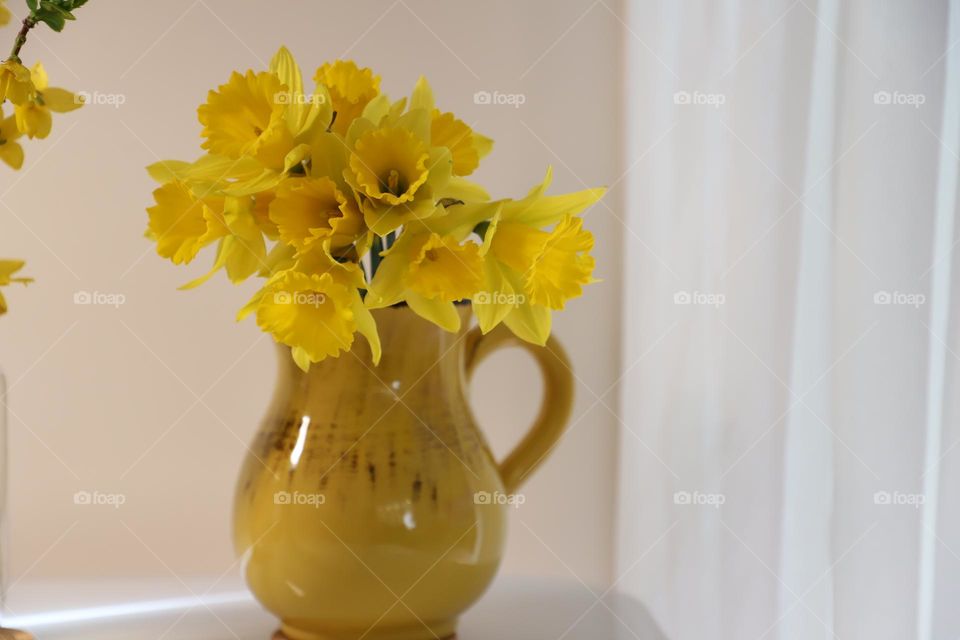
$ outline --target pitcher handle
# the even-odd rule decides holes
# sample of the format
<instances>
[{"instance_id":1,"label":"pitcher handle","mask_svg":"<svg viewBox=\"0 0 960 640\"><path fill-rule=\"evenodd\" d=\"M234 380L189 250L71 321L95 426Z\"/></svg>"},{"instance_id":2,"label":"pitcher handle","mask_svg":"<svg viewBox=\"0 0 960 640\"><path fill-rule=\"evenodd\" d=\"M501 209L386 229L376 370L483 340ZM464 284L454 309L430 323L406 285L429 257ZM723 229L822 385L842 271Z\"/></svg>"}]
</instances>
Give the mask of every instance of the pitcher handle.
<instances>
[{"instance_id":1,"label":"pitcher handle","mask_svg":"<svg viewBox=\"0 0 960 640\"><path fill-rule=\"evenodd\" d=\"M540 465L563 434L568 424L572 408L574 384L572 370L566 352L554 337L550 337L544 347L525 342L513 335L505 325L500 325L484 336L478 327L474 327L465 338L465 371L469 381L477 366L490 354L502 348L513 346L524 348L537 362L544 381L544 393L538 417L526 435L499 466L501 478L508 493L516 491L530 474Z\"/></svg>"}]
</instances>

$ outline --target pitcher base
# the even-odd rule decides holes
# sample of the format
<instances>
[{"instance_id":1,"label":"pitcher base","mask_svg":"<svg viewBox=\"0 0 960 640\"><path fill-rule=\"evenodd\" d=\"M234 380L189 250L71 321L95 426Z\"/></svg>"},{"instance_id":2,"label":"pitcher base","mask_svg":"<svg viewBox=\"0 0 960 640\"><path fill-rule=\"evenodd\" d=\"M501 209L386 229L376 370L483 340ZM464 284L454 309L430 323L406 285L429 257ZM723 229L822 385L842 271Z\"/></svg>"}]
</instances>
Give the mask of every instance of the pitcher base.
<instances>
[{"instance_id":1,"label":"pitcher base","mask_svg":"<svg viewBox=\"0 0 960 640\"><path fill-rule=\"evenodd\" d=\"M451 622L418 624L414 627L388 628L368 630L332 630L328 631L312 630L305 630L285 624L274 634L273 640L357 640L361 638L365 640L439 640L456 640L456 621Z\"/></svg>"}]
</instances>

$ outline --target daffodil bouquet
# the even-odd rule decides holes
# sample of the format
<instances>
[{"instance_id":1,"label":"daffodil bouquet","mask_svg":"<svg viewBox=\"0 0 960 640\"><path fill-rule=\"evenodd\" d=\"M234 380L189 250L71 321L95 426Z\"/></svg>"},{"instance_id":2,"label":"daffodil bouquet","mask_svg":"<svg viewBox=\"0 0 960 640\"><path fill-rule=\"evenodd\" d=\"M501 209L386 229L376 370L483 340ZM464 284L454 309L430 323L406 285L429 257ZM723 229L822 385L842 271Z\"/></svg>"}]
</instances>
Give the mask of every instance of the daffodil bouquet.
<instances>
[{"instance_id":1,"label":"daffodil bouquet","mask_svg":"<svg viewBox=\"0 0 960 640\"><path fill-rule=\"evenodd\" d=\"M461 319L454 305L469 300L484 333L503 323L524 340L543 345L550 333L551 315L593 280L592 238L578 215L602 196L603 188L548 197L551 173L524 198L492 200L484 188L469 179L493 143L452 114L437 109L429 83L421 77L409 97L393 101L380 91L380 77L350 61L339 60L318 67L313 92L306 92L298 63L282 47L266 71L234 72L198 109L205 154L194 162L162 161L147 168L161 186L153 192L147 236L156 242L157 254L178 264L190 263L204 246L218 244L212 271L183 287L194 288L222 269L234 284L259 275L266 283L239 312L240 319L253 313L260 328L291 349L294 360L304 371L313 363L349 350L358 332L369 342L375 363L381 354L373 310L406 303L412 311L448 331L459 331Z\"/></svg>"}]
</instances>

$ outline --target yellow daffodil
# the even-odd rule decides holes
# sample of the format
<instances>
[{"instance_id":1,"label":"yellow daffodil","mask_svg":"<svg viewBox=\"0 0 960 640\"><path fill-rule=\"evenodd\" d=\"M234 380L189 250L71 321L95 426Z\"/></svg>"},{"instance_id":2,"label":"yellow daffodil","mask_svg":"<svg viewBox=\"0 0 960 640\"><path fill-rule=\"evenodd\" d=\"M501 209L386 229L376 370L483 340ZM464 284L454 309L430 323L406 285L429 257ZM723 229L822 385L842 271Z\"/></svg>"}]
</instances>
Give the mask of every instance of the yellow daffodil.
<instances>
[{"instance_id":1,"label":"yellow daffodil","mask_svg":"<svg viewBox=\"0 0 960 640\"><path fill-rule=\"evenodd\" d=\"M351 292L349 288L336 282L330 274L312 275L288 271L268 285L257 309L257 323L265 331L273 334L277 341L293 348L298 365L301 361L316 362L350 349L356 328L351 302Z\"/></svg>"},{"instance_id":2,"label":"yellow daffodil","mask_svg":"<svg viewBox=\"0 0 960 640\"><path fill-rule=\"evenodd\" d=\"M311 96L305 93L300 67L287 47L281 47L271 60L270 69L287 89L287 93L277 97L281 101L286 102L287 106L286 110L288 126L295 136L310 138L309 133L314 126L326 129L332 118L332 108L326 87L319 85Z\"/></svg>"},{"instance_id":3,"label":"yellow daffodil","mask_svg":"<svg viewBox=\"0 0 960 640\"><path fill-rule=\"evenodd\" d=\"M30 138L45 138L49 135L52 124L51 112L65 113L82 107L82 101L69 91L59 88L48 86L48 77L42 64L37 62L31 70L31 78L35 91L26 101L15 106L16 123L19 129Z\"/></svg>"},{"instance_id":4,"label":"yellow daffodil","mask_svg":"<svg viewBox=\"0 0 960 640\"><path fill-rule=\"evenodd\" d=\"M440 201L484 201L490 198L482 188L455 174L455 153L459 158L459 171L469 172L490 147L487 139L474 134L461 122L437 115L437 134L440 145L432 141L434 108L433 94L426 80L421 77L408 101L401 101L392 105L381 96L370 103L362 116L355 120L348 131L346 141L351 151L347 168L343 174L349 186L361 196L365 223L375 234L384 235L411 221L422 220L436 213Z\"/></svg>"},{"instance_id":5,"label":"yellow daffodil","mask_svg":"<svg viewBox=\"0 0 960 640\"><path fill-rule=\"evenodd\" d=\"M210 205L194 195L184 183L178 181L168 183L155 190L153 194L156 204L148 209L149 221L148 233L157 243L157 253L162 257L167 258L176 264L186 264L193 260L199 250L226 234L227 230L225 224Z\"/></svg>"},{"instance_id":6,"label":"yellow daffodil","mask_svg":"<svg viewBox=\"0 0 960 640\"><path fill-rule=\"evenodd\" d=\"M434 108L431 123L431 145L449 148L453 161L452 172L455 176L468 176L479 166L480 159L489 153L492 148L493 141L486 137L476 133L465 123L457 118L451 113L442 113Z\"/></svg>"},{"instance_id":7,"label":"yellow daffodil","mask_svg":"<svg viewBox=\"0 0 960 640\"><path fill-rule=\"evenodd\" d=\"M380 361L381 349L374 319L359 295L359 289L366 287L363 272L356 263L341 263L334 260L327 251L313 253L295 264L293 268L275 274L238 315L238 320L255 311L258 324L263 330L272 334L278 342L291 347L294 360L305 371L311 364L351 349L356 331L361 333L369 343L374 365Z\"/></svg>"},{"instance_id":8,"label":"yellow daffodil","mask_svg":"<svg viewBox=\"0 0 960 640\"><path fill-rule=\"evenodd\" d=\"M353 121L362 113L369 102L379 94L380 77L375 75L369 68L360 68L352 61L340 60L320 66L315 75L315 82L328 90L332 108L336 115L331 131L344 136Z\"/></svg>"},{"instance_id":9,"label":"yellow daffodil","mask_svg":"<svg viewBox=\"0 0 960 640\"><path fill-rule=\"evenodd\" d=\"M354 143L345 177L355 191L364 196L363 207L364 220L369 228L379 235L385 235L410 220L422 219L433 214L443 186L449 179L452 165L449 150L442 148L432 148L411 130L401 125L388 126L361 132Z\"/></svg>"},{"instance_id":10,"label":"yellow daffodil","mask_svg":"<svg viewBox=\"0 0 960 640\"><path fill-rule=\"evenodd\" d=\"M393 246L383 253L383 260L371 281L366 303L371 308L380 308L406 301L414 312L449 331L457 331L460 326L460 317L452 304L472 296L481 288L483 275L483 260L480 253L480 246L471 241L461 243L453 236L442 236L427 229L409 230L404 232Z\"/></svg>"},{"instance_id":11,"label":"yellow daffodil","mask_svg":"<svg viewBox=\"0 0 960 640\"><path fill-rule=\"evenodd\" d=\"M410 289L423 297L451 302L463 300L473 294L481 284L482 263L479 253L480 246L473 242L459 244L451 238L445 238L432 233L428 235L411 236L410 258L406 280Z\"/></svg>"},{"instance_id":12,"label":"yellow daffodil","mask_svg":"<svg viewBox=\"0 0 960 640\"><path fill-rule=\"evenodd\" d=\"M0 63L0 103L7 99L15 105L20 105L27 101L34 92L30 71L16 59L9 59Z\"/></svg>"},{"instance_id":13,"label":"yellow daffodil","mask_svg":"<svg viewBox=\"0 0 960 640\"><path fill-rule=\"evenodd\" d=\"M474 171L482 158L490 152L494 141L475 132L466 124L451 114L442 113L436 108L432 89L426 79L421 76L410 97L407 112L401 116L396 113L397 104L392 107L386 119L389 122L399 122L417 132L420 137L428 143L442 172L435 178L431 176L432 187L437 200L445 199L468 202L489 201L489 196L483 188L463 178ZM447 152L448 156L435 153L440 150ZM448 167L440 164L440 160L450 163Z\"/></svg>"},{"instance_id":14,"label":"yellow daffodil","mask_svg":"<svg viewBox=\"0 0 960 640\"><path fill-rule=\"evenodd\" d=\"M204 126L202 134L205 139L202 147L214 154L236 159L245 156L256 157L265 167L278 170L283 168L286 155L294 146L293 136L288 127L286 116L289 90L274 73L247 71L245 75L234 71L227 83L208 93L208 101L198 109L199 120Z\"/></svg>"},{"instance_id":15,"label":"yellow daffodil","mask_svg":"<svg viewBox=\"0 0 960 640\"><path fill-rule=\"evenodd\" d=\"M21 270L25 263L19 260L0 260L0 287L15 283L27 284L33 281L33 278L14 277L14 274ZM7 303L2 293L0 293L0 315L7 313Z\"/></svg>"},{"instance_id":16,"label":"yellow daffodil","mask_svg":"<svg viewBox=\"0 0 960 640\"><path fill-rule=\"evenodd\" d=\"M14 116L4 117L2 111L2 107L0 107L0 160L2 160L13 169L17 170L22 167L24 159L24 152L22 146L16 141L22 134L18 128Z\"/></svg>"},{"instance_id":17,"label":"yellow daffodil","mask_svg":"<svg viewBox=\"0 0 960 640\"><path fill-rule=\"evenodd\" d=\"M587 254L593 247L593 235L582 229L582 219L567 215L560 221L552 232L548 233L523 224L500 221L492 235L491 249L493 256L523 276L524 291L529 294L531 303L562 311L566 300L581 295L583 285L590 284L595 260Z\"/></svg>"},{"instance_id":18,"label":"yellow daffodil","mask_svg":"<svg viewBox=\"0 0 960 640\"><path fill-rule=\"evenodd\" d=\"M220 239L217 250L217 256L211 270L205 275L182 286L181 289L192 289L204 283L221 269L225 269L230 282L238 283L268 267L265 238L255 215L257 206L254 196L229 196L222 199L222 215L223 227L217 227L217 235Z\"/></svg>"},{"instance_id":19,"label":"yellow daffodil","mask_svg":"<svg viewBox=\"0 0 960 640\"><path fill-rule=\"evenodd\" d=\"M587 254L593 248L593 236L582 228L582 219L575 216L601 198L605 189L591 189L559 196L544 195L553 178L549 169L544 182L531 190L527 197L517 201L503 201L487 230L484 240L484 280L480 295L474 298L474 308L482 330L487 333L502 321L519 337L533 343L544 344L550 332L552 310L561 310L568 299L579 296L582 292L582 286L593 281L594 259Z\"/></svg>"},{"instance_id":20,"label":"yellow daffodil","mask_svg":"<svg viewBox=\"0 0 960 640\"><path fill-rule=\"evenodd\" d=\"M412 132L399 128L383 128L368 132L357 140L354 153L350 160L350 166L363 193L369 198L382 201L390 206L412 202L419 187L425 183L429 175L428 163L429 155L427 147Z\"/></svg>"},{"instance_id":21,"label":"yellow daffodil","mask_svg":"<svg viewBox=\"0 0 960 640\"><path fill-rule=\"evenodd\" d=\"M11 14L9 10L5 5L4 0L0 0L0 26L3 26L9 23L11 18Z\"/></svg>"},{"instance_id":22,"label":"yellow daffodil","mask_svg":"<svg viewBox=\"0 0 960 640\"><path fill-rule=\"evenodd\" d=\"M315 178L291 178L281 184L269 208L269 218L277 227L280 239L302 252L314 245L318 240L329 239L333 249L339 249L355 242L363 231L363 221L355 201L342 193L329 177Z\"/></svg>"}]
</instances>

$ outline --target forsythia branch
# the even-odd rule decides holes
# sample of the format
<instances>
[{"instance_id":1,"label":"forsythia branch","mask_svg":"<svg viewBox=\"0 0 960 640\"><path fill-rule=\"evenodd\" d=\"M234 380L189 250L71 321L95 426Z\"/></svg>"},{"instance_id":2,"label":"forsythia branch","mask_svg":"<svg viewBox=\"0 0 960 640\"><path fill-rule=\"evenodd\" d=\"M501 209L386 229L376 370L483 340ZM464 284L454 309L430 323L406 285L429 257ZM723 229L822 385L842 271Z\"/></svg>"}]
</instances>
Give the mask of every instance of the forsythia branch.
<instances>
[{"instance_id":1,"label":"forsythia branch","mask_svg":"<svg viewBox=\"0 0 960 640\"><path fill-rule=\"evenodd\" d=\"M37 23L36 19L31 15L24 19L22 26L16 37L11 53L9 58L19 62L19 53L26 42L28 33Z\"/></svg>"}]
</instances>

